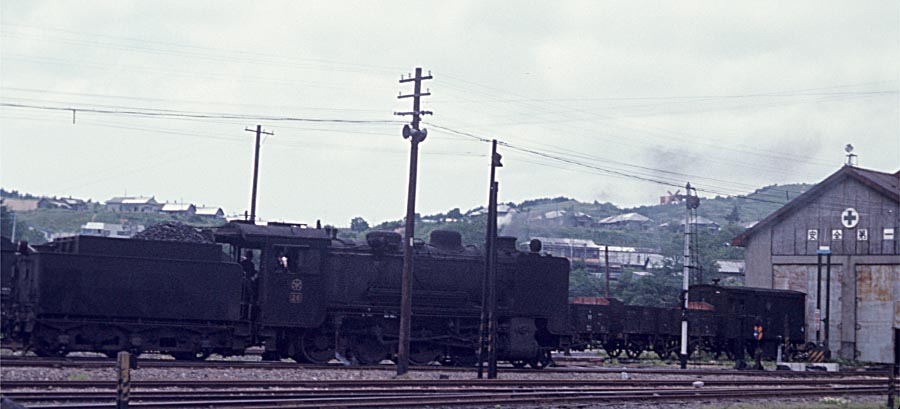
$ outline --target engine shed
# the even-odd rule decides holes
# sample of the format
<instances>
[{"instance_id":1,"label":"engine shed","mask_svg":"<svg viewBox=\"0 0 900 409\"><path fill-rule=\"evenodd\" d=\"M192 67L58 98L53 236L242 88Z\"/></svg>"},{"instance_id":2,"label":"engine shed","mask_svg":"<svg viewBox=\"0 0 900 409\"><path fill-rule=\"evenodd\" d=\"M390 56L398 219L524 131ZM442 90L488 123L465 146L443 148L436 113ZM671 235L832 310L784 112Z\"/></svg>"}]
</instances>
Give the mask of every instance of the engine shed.
<instances>
[{"instance_id":1,"label":"engine shed","mask_svg":"<svg viewBox=\"0 0 900 409\"><path fill-rule=\"evenodd\" d=\"M806 339L815 343L817 329L821 334L820 341L836 356L847 359L881 363L896 363L900 358L900 246L897 235L900 228L900 172L887 173L846 165L734 239L732 244L746 248L746 286L800 291L806 294Z\"/></svg>"}]
</instances>

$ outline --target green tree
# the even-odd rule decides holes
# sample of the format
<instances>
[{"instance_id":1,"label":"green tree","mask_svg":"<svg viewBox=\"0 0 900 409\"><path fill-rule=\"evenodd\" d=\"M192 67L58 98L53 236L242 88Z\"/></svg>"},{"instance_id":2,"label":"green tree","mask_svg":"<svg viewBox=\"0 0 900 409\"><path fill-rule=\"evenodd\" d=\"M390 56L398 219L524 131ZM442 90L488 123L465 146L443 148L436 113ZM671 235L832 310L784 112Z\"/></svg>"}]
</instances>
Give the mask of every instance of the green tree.
<instances>
[{"instance_id":1,"label":"green tree","mask_svg":"<svg viewBox=\"0 0 900 409\"><path fill-rule=\"evenodd\" d=\"M369 225L367 221L366 221L361 217L356 217L351 220L350 227L352 231L357 232L362 232L369 229Z\"/></svg>"},{"instance_id":2,"label":"green tree","mask_svg":"<svg viewBox=\"0 0 900 409\"><path fill-rule=\"evenodd\" d=\"M11 237L13 223L12 219L13 213L4 205L0 207L0 235L7 238Z\"/></svg>"},{"instance_id":3,"label":"green tree","mask_svg":"<svg viewBox=\"0 0 900 409\"><path fill-rule=\"evenodd\" d=\"M730 213L725 216L725 220L731 223L738 223L740 220L740 213L737 204L734 204L732 208Z\"/></svg>"}]
</instances>

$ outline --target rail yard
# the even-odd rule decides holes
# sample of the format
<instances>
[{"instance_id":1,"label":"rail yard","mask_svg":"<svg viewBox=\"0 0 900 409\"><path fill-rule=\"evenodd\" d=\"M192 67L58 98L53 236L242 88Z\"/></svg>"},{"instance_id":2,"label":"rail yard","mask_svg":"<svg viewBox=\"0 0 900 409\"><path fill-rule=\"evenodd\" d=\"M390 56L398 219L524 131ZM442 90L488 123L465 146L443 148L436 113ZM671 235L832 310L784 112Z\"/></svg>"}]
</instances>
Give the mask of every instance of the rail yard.
<instances>
[{"instance_id":1,"label":"rail yard","mask_svg":"<svg viewBox=\"0 0 900 409\"><path fill-rule=\"evenodd\" d=\"M480 407L499 405L506 407L571 407L662 406L697 407L760 402L816 402L825 398L848 402L883 402L889 387L887 372L875 370L820 372L737 371L718 368L693 368L686 370L635 365L612 366L580 357L576 366L562 357L554 357L565 363L541 370L501 367L502 379L476 379L473 368L415 366L406 377L397 378L392 365L357 367L334 365L300 365L289 362L205 361L193 362L143 358L131 376L131 405L144 408L182 407L297 408L324 407ZM101 358L48 358L6 356L2 370L3 396L32 408L51 407L93 408L107 407L116 400L115 361Z\"/></svg>"}]
</instances>

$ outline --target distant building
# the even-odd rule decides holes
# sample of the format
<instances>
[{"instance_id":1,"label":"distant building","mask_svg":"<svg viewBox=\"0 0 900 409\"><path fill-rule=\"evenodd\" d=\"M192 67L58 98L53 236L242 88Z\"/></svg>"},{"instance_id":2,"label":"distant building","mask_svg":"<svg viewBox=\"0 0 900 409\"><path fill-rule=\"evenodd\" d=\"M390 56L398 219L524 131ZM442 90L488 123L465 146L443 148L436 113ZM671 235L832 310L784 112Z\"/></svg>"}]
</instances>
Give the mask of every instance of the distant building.
<instances>
[{"instance_id":1,"label":"distant building","mask_svg":"<svg viewBox=\"0 0 900 409\"><path fill-rule=\"evenodd\" d=\"M26 212L36 210L38 207L38 200L34 199L26 199L2 198L2 204L7 207L8 210L15 212Z\"/></svg>"},{"instance_id":2,"label":"distant building","mask_svg":"<svg viewBox=\"0 0 900 409\"><path fill-rule=\"evenodd\" d=\"M743 276L745 272L746 265L744 260L733 260L723 259L721 260L716 260L716 264L718 268L718 273L728 275Z\"/></svg>"},{"instance_id":3,"label":"distant building","mask_svg":"<svg viewBox=\"0 0 900 409\"><path fill-rule=\"evenodd\" d=\"M711 220L701 216L696 216L696 222L697 228L701 230L705 230L711 232L716 232L720 230L720 225L717 223ZM682 218L679 225L682 230L683 230L685 222Z\"/></svg>"},{"instance_id":4,"label":"distant building","mask_svg":"<svg viewBox=\"0 0 900 409\"><path fill-rule=\"evenodd\" d=\"M107 210L114 212L158 213L163 206L152 197L115 197L108 200L105 204Z\"/></svg>"},{"instance_id":5,"label":"distant building","mask_svg":"<svg viewBox=\"0 0 900 409\"><path fill-rule=\"evenodd\" d=\"M194 215L197 209L193 204L175 203L166 203L162 205L160 212L172 215L187 216Z\"/></svg>"},{"instance_id":6,"label":"distant building","mask_svg":"<svg viewBox=\"0 0 900 409\"><path fill-rule=\"evenodd\" d=\"M129 238L143 230L143 226L137 226L97 222L89 222L82 226L79 234L84 235L117 238Z\"/></svg>"},{"instance_id":7,"label":"distant building","mask_svg":"<svg viewBox=\"0 0 900 409\"><path fill-rule=\"evenodd\" d=\"M653 221L650 219L638 213L627 213L625 214L611 216L598 221L596 225L599 227L608 228L616 228L632 230L649 230L653 228Z\"/></svg>"},{"instance_id":8,"label":"distant building","mask_svg":"<svg viewBox=\"0 0 900 409\"><path fill-rule=\"evenodd\" d=\"M84 200L72 198L43 198L38 201L38 208L47 209L61 209L77 211L83 211L88 210L88 204Z\"/></svg>"},{"instance_id":9,"label":"distant building","mask_svg":"<svg viewBox=\"0 0 900 409\"><path fill-rule=\"evenodd\" d=\"M732 244L745 247L746 270L745 281L748 286L801 291L807 294L806 322L806 341L816 341L816 327L820 328L822 342L828 337L827 347L841 358L882 363L897 363L900 346L900 245L897 236L900 224L900 172L887 173L845 166L735 238ZM816 320L817 297L821 299L820 314L824 319L826 299L831 298L828 335ZM817 293L819 286L819 252L832 252L830 268L827 264L827 256L823 255L821 293ZM826 293L829 281L831 294Z\"/></svg>"},{"instance_id":10,"label":"distant building","mask_svg":"<svg viewBox=\"0 0 900 409\"><path fill-rule=\"evenodd\" d=\"M605 267L607 247L608 249L610 269L616 272L610 276L617 278L623 267L636 268L661 268L666 258L655 250L630 247L600 245L595 243L591 240L563 238L534 237L542 242L544 251L557 256L565 257L573 261L583 261L591 271L602 271Z\"/></svg>"},{"instance_id":11,"label":"distant building","mask_svg":"<svg viewBox=\"0 0 900 409\"><path fill-rule=\"evenodd\" d=\"M222 208L218 207L196 207L194 214L206 218L216 218L220 219L225 217L225 213Z\"/></svg>"},{"instance_id":12,"label":"distant building","mask_svg":"<svg viewBox=\"0 0 900 409\"><path fill-rule=\"evenodd\" d=\"M566 218L566 225L574 227L587 227L593 225L593 217L585 213L577 211L569 213Z\"/></svg>"}]
</instances>

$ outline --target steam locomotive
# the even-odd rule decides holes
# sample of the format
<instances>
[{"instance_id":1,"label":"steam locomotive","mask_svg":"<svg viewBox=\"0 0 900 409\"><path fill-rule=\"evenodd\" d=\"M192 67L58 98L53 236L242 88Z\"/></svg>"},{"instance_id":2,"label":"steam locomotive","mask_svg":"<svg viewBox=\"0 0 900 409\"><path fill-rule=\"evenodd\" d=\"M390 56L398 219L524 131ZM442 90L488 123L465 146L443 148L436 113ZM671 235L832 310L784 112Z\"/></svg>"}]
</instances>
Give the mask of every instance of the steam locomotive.
<instances>
[{"instance_id":1,"label":"steam locomotive","mask_svg":"<svg viewBox=\"0 0 900 409\"><path fill-rule=\"evenodd\" d=\"M72 351L94 351L112 355L121 350L166 352L179 359L199 359L213 353L225 355L243 354L249 346L264 346L264 359L293 358L302 362L325 363L337 356L363 364L373 364L392 357L398 345L402 251L400 234L392 232L371 232L363 243L338 239L336 230L275 223L266 225L232 222L212 231L213 243L174 242L81 236L59 239L43 246L19 246L2 332L39 355L57 355ZM462 244L459 232L434 231L429 242L415 241L410 356L411 363L439 362L464 365L475 363L479 341L481 290L485 259L480 249ZM498 245L498 359L539 368L549 364L551 352L568 332L567 301L569 265L567 259L516 250L514 238L500 238Z\"/></svg>"},{"instance_id":2,"label":"steam locomotive","mask_svg":"<svg viewBox=\"0 0 900 409\"><path fill-rule=\"evenodd\" d=\"M44 245L3 246L4 290L2 331L7 340L45 357L76 351L101 352L111 356L121 350L162 352L183 360L202 359L211 354L240 355L250 346L262 346L264 359L275 360L289 357L301 362L324 363L336 358L365 365L393 358L398 346L401 274L403 258L401 236L396 232L371 231L363 242L338 239L335 228L310 228L301 224L232 222L208 232L209 242L179 242L79 236L59 239ZM788 351L801 349L805 338L804 293L789 291L701 285L690 288L690 309L625 305L617 299L593 298L568 299L569 260L541 253L539 246L527 251L517 250L515 237L499 237L497 245L497 356L517 367L543 368L551 363L551 350L603 348L610 355L636 358L648 350L668 359L679 348L682 311L689 319L689 353L704 351L732 356L760 347L765 356L774 356L778 344ZM472 365L477 362L485 256L477 246L463 246L459 232L433 231L428 242L414 241L414 276L409 360L414 364Z\"/></svg>"}]
</instances>

